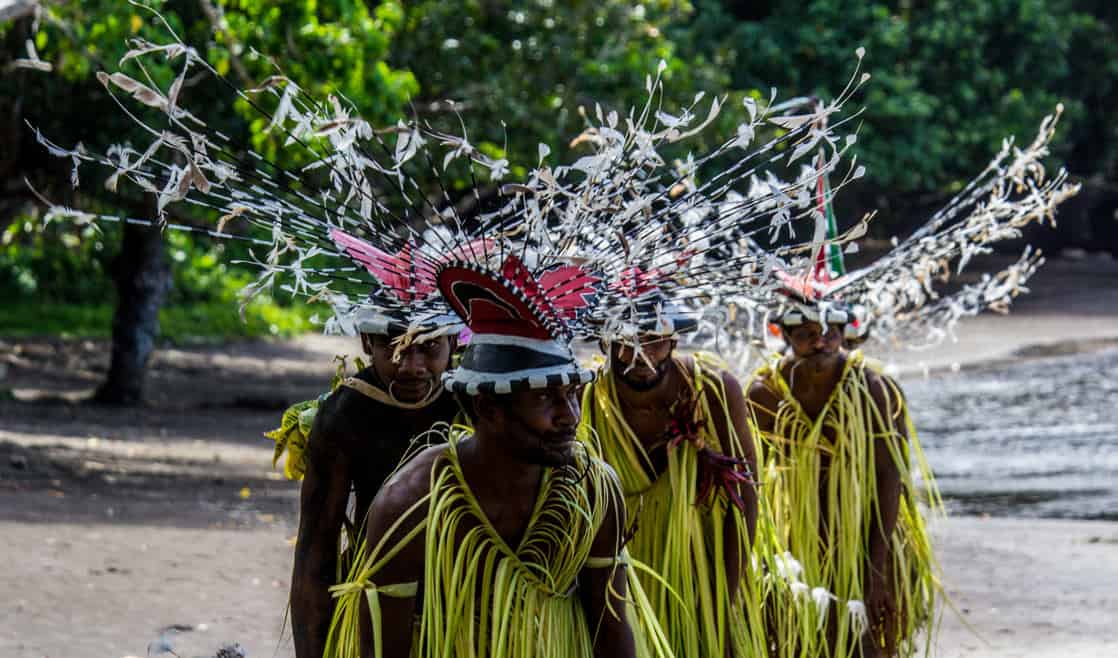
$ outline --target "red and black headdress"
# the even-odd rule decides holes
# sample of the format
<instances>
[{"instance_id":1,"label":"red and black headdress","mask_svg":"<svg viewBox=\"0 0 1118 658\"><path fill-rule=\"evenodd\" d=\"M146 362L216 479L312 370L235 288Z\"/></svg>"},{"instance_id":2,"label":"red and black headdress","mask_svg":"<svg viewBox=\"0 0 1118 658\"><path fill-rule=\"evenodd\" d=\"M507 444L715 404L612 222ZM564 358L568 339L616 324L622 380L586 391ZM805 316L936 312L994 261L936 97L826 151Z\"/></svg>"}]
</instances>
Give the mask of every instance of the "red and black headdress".
<instances>
[{"instance_id":1,"label":"red and black headdress","mask_svg":"<svg viewBox=\"0 0 1118 658\"><path fill-rule=\"evenodd\" d=\"M444 374L444 384L453 391L473 395L484 392L500 394L559 385L587 383L593 379L593 372L578 365L569 344L573 336L570 325L579 320L597 292L600 278L579 266L569 265L554 266L535 275L518 257L508 255L497 272L476 262L456 261L440 267L437 274L437 286L448 303L473 333L458 368Z\"/></svg>"}]
</instances>

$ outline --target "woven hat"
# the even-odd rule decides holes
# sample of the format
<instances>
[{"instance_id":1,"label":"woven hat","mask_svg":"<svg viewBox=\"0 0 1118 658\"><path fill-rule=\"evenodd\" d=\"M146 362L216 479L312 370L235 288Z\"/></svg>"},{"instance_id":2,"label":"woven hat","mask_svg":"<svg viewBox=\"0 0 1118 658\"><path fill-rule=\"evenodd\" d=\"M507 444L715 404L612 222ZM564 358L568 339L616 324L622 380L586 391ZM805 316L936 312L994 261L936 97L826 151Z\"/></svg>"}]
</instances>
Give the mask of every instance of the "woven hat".
<instances>
[{"instance_id":1,"label":"woven hat","mask_svg":"<svg viewBox=\"0 0 1118 658\"><path fill-rule=\"evenodd\" d=\"M568 325L588 307L601 279L578 266L556 266L534 275L516 256L508 255L498 272L476 262L457 261L441 267L437 275L438 290L473 334L458 367L444 374L444 385L457 393L476 395L480 393L501 394L561 385L589 383L595 374L578 364L570 345L573 335Z\"/></svg>"}]
</instances>

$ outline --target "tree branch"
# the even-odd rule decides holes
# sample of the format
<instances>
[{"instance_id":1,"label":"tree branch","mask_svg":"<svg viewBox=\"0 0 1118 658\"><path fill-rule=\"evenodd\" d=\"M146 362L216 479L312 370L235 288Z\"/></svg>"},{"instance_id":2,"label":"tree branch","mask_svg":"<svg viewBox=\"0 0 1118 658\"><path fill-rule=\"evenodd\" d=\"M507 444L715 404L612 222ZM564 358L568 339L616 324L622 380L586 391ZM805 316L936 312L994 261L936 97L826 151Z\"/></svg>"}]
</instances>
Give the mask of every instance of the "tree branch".
<instances>
[{"instance_id":1,"label":"tree branch","mask_svg":"<svg viewBox=\"0 0 1118 658\"><path fill-rule=\"evenodd\" d=\"M241 84L250 87L254 86L252 79L243 63L235 53L233 47L236 43L224 27L222 14L213 4L210 0L199 0L199 6L209 21L215 35L221 34L230 40L229 45L230 64L240 80Z\"/></svg>"}]
</instances>

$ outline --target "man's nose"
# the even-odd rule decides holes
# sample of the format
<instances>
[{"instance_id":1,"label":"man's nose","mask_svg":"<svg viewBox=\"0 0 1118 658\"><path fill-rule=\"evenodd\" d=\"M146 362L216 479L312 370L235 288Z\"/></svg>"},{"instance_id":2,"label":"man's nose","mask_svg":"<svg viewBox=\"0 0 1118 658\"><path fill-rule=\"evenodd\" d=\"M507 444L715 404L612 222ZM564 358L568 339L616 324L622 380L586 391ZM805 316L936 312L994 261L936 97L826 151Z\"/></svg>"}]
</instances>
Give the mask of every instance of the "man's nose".
<instances>
[{"instance_id":1,"label":"man's nose","mask_svg":"<svg viewBox=\"0 0 1118 658\"><path fill-rule=\"evenodd\" d=\"M565 398L559 403L557 411L554 418L556 425L564 429L575 427L579 422L581 413L579 400L575 397Z\"/></svg>"},{"instance_id":2,"label":"man's nose","mask_svg":"<svg viewBox=\"0 0 1118 658\"><path fill-rule=\"evenodd\" d=\"M397 368L399 373L413 376L426 374L427 368L426 360L424 356L416 350L404 350Z\"/></svg>"}]
</instances>

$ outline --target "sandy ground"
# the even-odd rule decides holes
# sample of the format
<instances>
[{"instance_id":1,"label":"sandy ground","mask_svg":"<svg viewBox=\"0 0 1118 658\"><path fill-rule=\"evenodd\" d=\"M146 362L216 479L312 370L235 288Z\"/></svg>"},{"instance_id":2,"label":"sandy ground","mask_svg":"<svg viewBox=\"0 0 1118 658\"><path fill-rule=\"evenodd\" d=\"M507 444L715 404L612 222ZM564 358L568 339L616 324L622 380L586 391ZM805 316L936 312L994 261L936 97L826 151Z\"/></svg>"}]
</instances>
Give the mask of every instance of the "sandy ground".
<instances>
[{"instance_id":1,"label":"sandy ground","mask_svg":"<svg viewBox=\"0 0 1118 658\"><path fill-rule=\"evenodd\" d=\"M1118 535L1118 523L1007 519L953 518L934 524L937 551L943 569L946 591L955 609L945 611L935 654L944 658L1106 658L1118 656Z\"/></svg>"},{"instance_id":2,"label":"sandy ground","mask_svg":"<svg viewBox=\"0 0 1118 658\"><path fill-rule=\"evenodd\" d=\"M166 634L180 656L210 656L223 643L237 641L252 658L292 656L289 633L282 634L296 516L297 488L271 471L271 446L259 433L273 427L285 405L317 394L329 379L333 354L357 347L348 341L314 336L281 343L252 342L220 347L160 350L153 361L149 405L128 411L76 403L96 385L107 365L106 346L96 341L0 340L0 564L0 657L65 658L144 656L163 628L174 625L190 629ZM982 658L1118 656L1118 523L955 518L934 523L947 590L958 612L946 611L935 655ZM959 344L895 359L905 373L917 377L959 364L964 369L986 362L1089 349L1118 342L1118 263L1090 260L1052 263L1035 278L1033 296L1024 298L1010 318L980 317L967 322Z\"/></svg>"}]
</instances>

